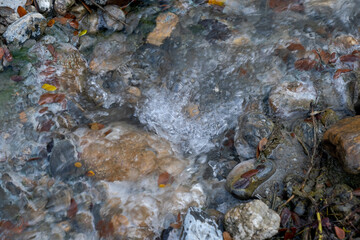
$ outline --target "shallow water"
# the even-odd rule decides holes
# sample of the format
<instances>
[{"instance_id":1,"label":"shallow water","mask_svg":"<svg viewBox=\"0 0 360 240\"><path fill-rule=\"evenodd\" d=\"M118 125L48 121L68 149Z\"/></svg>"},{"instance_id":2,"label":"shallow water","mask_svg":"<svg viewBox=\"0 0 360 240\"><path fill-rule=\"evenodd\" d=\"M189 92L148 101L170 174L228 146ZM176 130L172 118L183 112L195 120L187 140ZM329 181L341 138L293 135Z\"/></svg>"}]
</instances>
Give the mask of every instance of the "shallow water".
<instances>
[{"instance_id":1,"label":"shallow water","mask_svg":"<svg viewBox=\"0 0 360 240\"><path fill-rule=\"evenodd\" d=\"M226 175L221 172L225 165L247 159L234 153L235 145L229 148L223 147L229 131L242 132L238 125L238 118L252 112L262 112L275 122L279 122L288 127L297 119L306 119L310 101L314 101L318 110L331 108L343 115L350 115L356 112L358 104L358 78L359 56L353 61L341 60L341 56L348 55L359 49L359 39L360 1L319 1L315 0L295 1L251 1L227 0L224 7L183 0L168 2L169 8L165 10L153 1L130 10L127 18L141 19L138 23L130 23L120 34L104 31L95 35L87 34L87 41L74 37L70 29L60 25L48 30L46 37L21 52L13 52L15 62L0 72L0 161L2 172L8 172L18 187L24 188L24 178L37 181L43 178L50 178L48 157L51 153L50 142L58 138L74 138L73 133L75 129L92 122L100 122L108 126L111 122L125 121L169 141L175 156L185 163L184 170L177 174L173 185L161 190L156 184L158 171L136 181L101 182L109 199L117 197L121 199L122 214L129 218L132 237L136 235L136 228L143 223L137 217L142 214L149 214L145 224L156 236L173 221L178 211L183 213L189 205L210 206L224 212L232 205L239 202L223 189ZM49 76L49 65L45 62L52 59L52 53L46 49L46 43L61 47L55 49L69 49L71 44L79 49L81 54L72 53L66 56L61 64L53 63L54 70L51 74L71 79L71 84L60 89L66 94L67 104L65 110L62 104L38 105L39 96L46 92L40 86ZM159 47L146 42L146 37L156 25L155 18L165 12L173 12L180 18L170 36ZM54 183L67 185L80 206L80 193L76 193L75 186L84 180L94 205L102 206L105 199L96 190L96 181L82 177L63 181L57 176ZM57 211L44 210L46 217L38 221L45 228L37 233L50 231L46 227L56 226L66 218ZM111 71L93 71L91 61L103 55L107 56L104 68L115 65ZM13 205L21 206L18 214L26 213L20 196L11 195ZM278 172L286 172L293 163L281 159ZM127 92L130 87L137 87L142 95L134 100ZM68 232L58 230L67 238L76 238L77 227ZM16 83L8 78L14 75L24 75L24 81ZM300 160L290 152L274 156L280 158L290 155L292 161ZM351 69L351 73L343 73L334 78L337 69ZM65 127L60 121L72 117L71 127ZM29 202L35 201L25 197L33 190L24 190L21 196ZM132 209L151 209L152 213L140 213ZM104 52L93 50L98 42ZM53 125L44 131L44 126L51 120ZM38 113L44 106L48 107L45 113ZM300 59L305 59L305 64L298 64ZM68 60L75 58L75 64ZM119 52L115 57L111 52Z\"/></svg>"}]
</instances>

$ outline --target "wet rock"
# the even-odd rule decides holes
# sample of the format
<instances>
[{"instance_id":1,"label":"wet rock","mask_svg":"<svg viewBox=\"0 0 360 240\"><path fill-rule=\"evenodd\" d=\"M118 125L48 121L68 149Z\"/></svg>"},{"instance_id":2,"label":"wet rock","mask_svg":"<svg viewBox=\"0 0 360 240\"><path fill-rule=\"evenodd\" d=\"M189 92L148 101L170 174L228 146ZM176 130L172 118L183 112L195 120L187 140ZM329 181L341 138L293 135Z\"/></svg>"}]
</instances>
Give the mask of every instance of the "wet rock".
<instances>
[{"instance_id":1,"label":"wet rock","mask_svg":"<svg viewBox=\"0 0 360 240\"><path fill-rule=\"evenodd\" d=\"M205 37L208 41L212 42L215 40L219 40L223 41L229 38L230 36L230 31L226 25L214 19L204 19L199 22L200 26L201 26L205 29L206 29Z\"/></svg>"},{"instance_id":2,"label":"wet rock","mask_svg":"<svg viewBox=\"0 0 360 240\"><path fill-rule=\"evenodd\" d=\"M170 37L170 36L172 32L175 28L179 20L178 16L173 13L169 12L165 13L163 13L158 16L156 20L156 26L154 30L148 35L147 40L148 43L158 46L160 46L166 38Z\"/></svg>"},{"instance_id":3,"label":"wet rock","mask_svg":"<svg viewBox=\"0 0 360 240\"><path fill-rule=\"evenodd\" d=\"M0 7L8 7L14 9L15 11L18 7L19 6L25 7L26 0L13 0L9 1L7 0L3 0L1 1L0 2Z\"/></svg>"},{"instance_id":4,"label":"wet rock","mask_svg":"<svg viewBox=\"0 0 360 240\"><path fill-rule=\"evenodd\" d=\"M74 133L81 135L79 142L82 154L81 158L86 168L95 172L95 178L100 179L105 179L109 181L122 180L136 180L158 169L163 160L170 158L176 166L179 166L170 146L165 140L137 129L130 125L123 123L117 123L100 130L82 129ZM171 171L172 161L165 169L169 168Z\"/></svg>"},{"instance_id":5,"label":"wet rock","mask_svg":"<svg viewBox=\"0 0 360 240\"><path fill-rule=\"evenodd\" d=\"M103 8L107 11L107 12L104 17L106 24L108 29L111 29L115 31L119 31L123 29L124 27L124 25L120 22L124 22L125 20L125 15L124 13L119 6L115 5L108 5ZM114 18L115 16L115 20Z\"/></svg>"},{"instance_id":6,"label":"wet rock","mask_svg":"<svg viewBox=\"0 0 360 240\"><path fill-rule=\"evenodd\" d=\"M57 13L61 15L65 15L68 10L75 4L75 0L55 0L54 5L54 9Z\"/></svg>"},{"instance_id":7,"label":"wet rock","mask_svg":"<svg viewBox=\"0 0 360 240\"><path fill-rule=\"evenodd\" d=\"M358 174L360 171L360 154L359 156L360 148L360 144L358 140L360 135L360 116L356 116L354 117L346 118L339 121L326 131L323 137L323 142L325 147L332 155L340 160L346 172L353 174Z\"/></svg>"},{"instance_id":8,"label":"wet rock","mask_svg":"<svg viewBox=\"0 0 360 240\"><path fill-rule=\"evenodd\" d=\"M280 216L273 210L268 208L266 204L259 200L255 200L250 202L239 205L229 210L225 215L225 227L226 231L230 233L234 240L239 240L243 239L256 240L266 239L276 235L280 226Z\"/></svg>"},{"instance_id":9,"label":"wet rock","mask_svg":"<svg viewBox=\"0 0 360 240\"><path fill-rule=\"evenodd\" d=\"M238 164L234 168L227 177L226 184L226 188L229 192L234 194L241 199L247 199L251 197L258 186L259 186L273 175L276 170L276 167L274 162L270 160L266 160L264 163L258 162L257 164L256 160L252 159L253 160L248 160Z\"/></svg>"},{"instance_id":10,"label":"wet rock","mask_svg":"<svg viewBox=\"0 0 360 240\"><path fill-rule=\"evenodd\" d=\"M263 114L258 112L251 112L245 114L239 118L235 136L235 146L240 157L247 159L254 158L256 155L256 150L259 143L262 138L268 138L274 129L274 125L272 121L267 117Z\"/></svg>"},{"instance_id":11,"label":"wet rock","mask_svg":"<svg viewBox=\"0 0 360 240\"><path fill-rule=\"evenodd\" d=\"M94 2L100 5L105 5L107 2L107 0L95 0L91 1L89 0L85 0L85 3L90 6L94 5L93 2Z\"/></svg>"},{"instance_id":12,"label":"wet rock","mask_svg":"<svg viewBox=\"0 0 360 240\"><path fill-rule=\"evenodd\" d=\"M53 7L53 1L51 0L35 0L36 2L40 13L48 13L52 11Z\"/></svg>"},{"instance_id":13,"label":"wet rock","mask_svg":"<svg viewBox=\"0 0 360 240\"><path fill-rule=\"evenodd\" d=\"M53 176L59 176L63 178L75 177L80 175L84 173L83 168L77 168L74 164L78 161L77 154L74 144L68 140L62 140L55 144L50 157L50 171Z\"/></svg>"},{"instance_id":14,"label":"wet rock","mask_svg":"<svg viewBox=\"0 0 360 240\"><path fill-rule=\"evenodd\" d=\"M64 211L64 214L66 214L66 210L69 208L71 201L71 197L72 193L70 189L68 187L62 186L57 186L52 192L50 196L46 205L46 208L54 212Z\"/></svg>"},{"instance_id":15,"label":"wet rock","mask_svg":"<svg viewBox=\"0 0 360 240\"><path fill-rule=\"evenodd\" d=\"M75 5L71 8L70 13L76 17L76 19L81 19L87 12L86 8L81 4L77 4Z\"/></svg>"},{"instance_id":16,"label":"wet rock","mask_svg":"<svg viewBox=\"0 0 360 240\"><path fill-rule=\"evenodd\" d=\"M345 217L352 213L354 213L355 215L353 208L359 204L360 202L359 198L355 197L351 197L352 195L353 189L347 185L345 184L339 184L335 185L332 191L332 192L334 207L333 209L339 214L339 216Z\"/></svg>"},{"instance_id":17,"label":"wet rock","mask_svg":"<svg viewBox=\"0 0 360 240\"><path fill-rule=\"evenodd\" d=\"M35 38L41 36L45 29L46 25L46 19L39 13L29 13L27 14L10 25L8 27L3 36L9 44L9 42L11 42L24 43L27 39L31 38Z\"/></svg>"},{"instance_id":18,"label":"wet rock","mask_svg":"<svg viewBox=\"0 0 360 240\"><path fill-rule=\"evenodd\" d=\"M209 239L216 240L214 239L222 240L222 231L220 231L219 227L216 222L212 219L204 212L199 208L194 207L190 207L188 210L183 223L183 230L182 235L180 239L183 240L199 240L201 239L205 240Z\"/></svg>"},{"instance_id":19,"label":"wet rock","mask_svg":"<svg viewBox=\"0 0 360 240\"><path fill-rule=\"evenodd\" d=\"M295 114L304 113L308 111L310 106L310 103L316 99L316 93L315 89L312 85L304 83L298 82L287 82L277 86L270 92L269 101L270 108L271 112L279 117L286 118L293 116Z\"/></svg>"},{"instance_id":20,"label":"wet rock","mask_svg":"<svg viewBox=\"0 0 360 240\"><path fill-rule=\"evenodd\" d=\"M114 70L126 62L126 59L128 59L130 54L126 41L125 36L119 34L116 39L99 42L94 48L92 56L89 65L90 70L94 73L98 73L102 71L105 72Z\"/></svg>"},{"instance_id":21,"label":"wet rock","mask_svg":"<svg viewBox=\"0 0 360 240\"><path fill-rule=\"evenodd\" d=\"M84 28L88 29L88 33L90 34L94 34L98 32L99 28L99 15L95 12L90 13L92 14L87 15L85 19L84 20Z\"/></svg>"},{"instance_id":22,"label":"wet rock","mask_svg":"<svg viewBox=\"0 0 360 240\"><path fill-rule=\"evenodd\" d=\"M78 228L80 232L92 232L95 230L93 222L94 220L93 216L88 212L80 212L76 214L75 219L76 225Z\"/></svg>"}]
</instances>

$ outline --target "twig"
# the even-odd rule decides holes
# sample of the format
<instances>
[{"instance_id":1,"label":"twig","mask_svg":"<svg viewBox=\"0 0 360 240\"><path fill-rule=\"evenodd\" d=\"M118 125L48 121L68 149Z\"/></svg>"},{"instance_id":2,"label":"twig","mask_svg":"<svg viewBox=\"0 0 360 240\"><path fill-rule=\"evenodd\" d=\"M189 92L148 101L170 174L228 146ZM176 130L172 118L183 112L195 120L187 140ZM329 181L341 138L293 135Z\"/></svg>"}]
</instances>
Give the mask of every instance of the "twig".
<instances>
[{"instance_id":1,"label":"twig","mask_svg":"<svg viewBox=\"0 0 360 240\"><path fill-rule=\"evenodd\" d=\"M80 0L83 5L90 14L92 13L92 11L86 3L82 0Z\"/></svg>"},{"instance_id":2,"label":"twig","mask_svg":"<svg viewBox=\"0 0 360 240\"><path fill-rule=\"evenodd\" d=\"M294 193L286 202L279 206L279 210L280 209L289 203L295 196Z\"/></svg>"},{"instance_id":3,"label":"twig","mask_svg":"<svg viewBox=\"0 0 360 240\"><path fill-rule=\"evenodd\" d=\"M127 4L126 5L119 7L122 9L127 8L130 4L134 2L134 0L132 0Z\"/></svg>"},{"instance_id":4,"label":"twig","mask_svg":"<svg viewBox=\"0 0 360 240\"><path fill-rule=\"evenodd\" d=\"M112 18L116 21L118 21L125 25L127 25L125 22L119 19L108 11L98 4L93 0L90 0L92 3L103 11L105 12Z\"/></svg>"}]
</instances>

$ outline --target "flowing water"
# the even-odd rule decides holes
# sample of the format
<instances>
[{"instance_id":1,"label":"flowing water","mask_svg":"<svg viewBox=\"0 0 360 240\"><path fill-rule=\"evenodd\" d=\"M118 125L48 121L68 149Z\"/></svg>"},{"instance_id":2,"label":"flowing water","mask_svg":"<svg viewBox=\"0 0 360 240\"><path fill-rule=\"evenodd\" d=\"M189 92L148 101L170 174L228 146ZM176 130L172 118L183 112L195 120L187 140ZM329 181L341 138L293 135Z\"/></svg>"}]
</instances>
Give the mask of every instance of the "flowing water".
<instances>
[{"instance_id":1,"label":"flowing water","mask_svg":"<svg viewBox=\"0 0 360 240\"><path fill-rule=\"evenodd\" d=\"M178 212L184 213L189 205L214 208L224 213L231 206L240 202L224 190L225 176L237 162L249 159L240 145L225 144L240 133L252 130L238 126L238 120L252 112L262 113L273 121L290 128L295 120L306 118L310 102L315 102L318 110L331 108L341 115L355 114L358 106L358 87L360 2L356 0L301 0L287 1L281 0L259 1L226 0L224 7L195 1L167 1L166 9L156 1L147 1L128 8L127 23L124 30L115 33L107 30L79 37L73 35L71 28L59 24L47 29L44 36L36 41L28 41L22 48L10 47L14 60L6 65L0 75L0 165L2 175L0 192L4 192L0 209L12 209L0 217L17 223L22 215L29 225L21 235L22 239L47 239L46 236L59 236L65 239L98 238L99 220L106 220L112 209L111 199L119 199L116 204L129 223L116 230L121 237L154 239L175 220ZM87 139L87 144L96 143L101 144L100 152L104 151L125 132L134 131L137 137L149 134L154 141L167 142L171 147L167 151L175 160L167 164L166 172L173 171L174 181L170 186L159 188L157 180L160 171L150 171L133 179L131 174L114 182L96 180L75 171L54 176L48 163L58 142L65 139L79 143L79 139ZM177 16L171 35L158 46L147 42L147 37L154 29L158 15L170 13ZM47 92L40 86L60 80L58 93L65 94L65 99L39 105L39 97ZM80 212L90 218L88 227L71 222L67 213L70 197L76 200ZM104 124L104 138L89 136L87 124L96 122ZM18 82L10 80L13 75L21 75L25 80ZM54 62L54 55L48 45L54 45L58 60ZM280 172L290 167L285 164L277 164ZM115 145L130 148L138 143L136 139L128 145ZM336 75L338 69L352 69L347 72ZM16 186L16 191L8 186L9 181ZM55 197L63 200L56 204ZM59 149L59 154L67 149ZM160 163L157 169L163 169Z\"/></svg>"}]
</instances>

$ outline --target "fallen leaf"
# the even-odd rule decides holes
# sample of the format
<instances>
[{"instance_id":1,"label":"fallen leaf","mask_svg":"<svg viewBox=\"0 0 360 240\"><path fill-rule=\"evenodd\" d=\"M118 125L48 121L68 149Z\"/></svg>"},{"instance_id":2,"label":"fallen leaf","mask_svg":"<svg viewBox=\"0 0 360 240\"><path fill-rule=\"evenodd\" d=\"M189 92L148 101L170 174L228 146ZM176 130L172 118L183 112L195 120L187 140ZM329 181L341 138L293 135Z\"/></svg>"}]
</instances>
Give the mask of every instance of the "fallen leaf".
<instances>
[{"instance_id":1,"label":"fallen leaf","mask_svg":"<svg viewBox=\"0 0 360 240\"><path fill-rule=\"evenodd\" d=\"M351 55L345 55L340 57L340 61L343 62L353 62L358 61L360 60L360 56L349 54Z\"/></svg>"},{"instance_id":2,"label":"fallen leaf","mask_svg":"<svg viewBox=\"0 0 360 240\"><path fill-rule=\"evenodd\" d=\"M64 17L68 19L76 19L76 16L69 13L66 13Z\"/></svg>"},{"instance_id":3,"label":"fallen leaf","mask_svg":"<svg viewBox=\"0 0 360 240\"><path fill-rule=\"evenodd\" d=\"M104 220L100 220L96 225L96 230L98 231L99 235L100 238L104 238L106 239L113 235L115 230L112 222L105 222Z\"/></svg>"},{"instance_id":4,"label":"fallen leaf","mask_svg":"<svg viewBox=\"0 0 360 240\"><path fill-rule=\"evenodd\" d=\"M7 47L5 47L3 48L4 52L5 60L9 62L11 62L13 59L13 57L11 53Z\"/></svg>"},{"instance_id":5,"label":"fallen leaf","mask_svg":"<svg viewBox=\"0 0 360 240\"><path fill-rule=\"evenodd\" d=\"M79 37L80 37L86 34L87 32L86 28L85 30L83 30L79 33Z\"/></svg>"},{"instance_id":6,"label":"fallen leaf","mask_svg":"<svg viewBox=\"0 0 360 240\"><path fill-rule=\"evenodd\" d=\"M75 36L76 36L80 33L78 31L74 31L73 34Z\"/></svg>"},{"instance_id":7,"label":"fallen leaf","mask_svg":"<svg viewBox=\"0 0 360 240\"><path fill-rule=\"evenodd\" d=\"M55 86L48 84L44 83L46 84L43 84L42 88L45 90L50 91L55 91L57 88Z\"/></svg>"},{"instance_id":8,"label":"fallen leaf","mask_svg":"<svg viewBox=\"0 0 360 240\"><path fill-rule=\"evenodd\" d=\"M223 234L223 240L232 240L232 238L228 232L224 231Z\"/></svg>"},{"instance_id":9,"label":"fallen leaf","mask_svg":"<svg viewBox=\"0 0 360 240\"><path fill-rule=\"evenodd\" d=\"M241 178L251 179L250 178L260 172L259 171L258 169L252 169L248 171L241 175Z\"/></svg>"},{"instance_id":10,"label":"fallen leaf","mask_svg":"<svg viewBox=\"0 0 360 240\"><path fill-rule=\"evenodd\" d=\"M295 136L295 132L294 134L293 132L289 135L293 138L295 138L296 134Z\"/></svg>"},{"instance_id":11,"label":"fallen leaf","mask_svg":"<svg viewBox=\"0 0 360 240\"><path fill-rule=\"evenodd\" d=\"M52 27L55 23L55 19L52 19L48 21L47 25L48 27Z\"/></svg>"},{"instance_id":12,"label":"fallen leaf","mask_svg":"<svg viewBox=\"0 0 360 240\"><path fill-rule=\"evenodd\" d=\"M47 44L47 48L55 60L57 59L57 54L53 45L49 44Z\"/></svg>"},{"instance_id":13,"label":"fallen leaf","mask_svg":"<svg viewBox=\"0 0 360 240\"><path fill-rule=\"evenodd\" d=\"M50 131L51 127L55 124L51 119L46 121L45 121L41 123L40 122L37 128L37 131L42 132L46 132Z\"/></svg>"},{"instance_id":14,"label":"fallen leaf","mask_svg":"<svg viewBox=\"0 0 360 240\"><path fill-rule=\"evenodd\" d=\"M69 19L64 17L56 17L53 19L63 25L65 25Z\"/></svg>"},{"instance_id":15,"label":"fallen leaf","mask_svg":"<svg viewBox=\"0 0 360 240\"><path fill-rule=\"evenodd\" d=\"M256 158L259 158L260 154L260 152L264 151L266 147L267 142L267 138L262 138L259 143L257 149L256 154Z\"/></svg>"},{"instance_id":16,"label":"fallen leaf","mask_svg":"<svg viewBox=\"0 0 360 240\"><path fill-rule=\"evenodd\" d=\"M91 130L100 130L104 128L105 126L103 124L97 123L90 123L89 125Z\"/></svg>"},{"instance_id":17,"label":"fallen leaf","mask_svg":"<svg viewBox=\"0 0 360 240\"><path fill-rule=\"evenodd\" d=\"M315 67L317 63L316 61L308 58L304 58L306 59L300 59L295 62L295 68L299 70L309 71L310 70L314 68L315 68Z\"/></svg>"},{"instance_id":18,"label":"fallen leaf","mask_svg":"<svg viewBox=\"0 0 360 240\"><path fill-rule=\"evenodd\" d=\"M22 6L18 6L17 10L17 14L18 13L20 18L27 14L27 12Z\"/></svg>"},{"instance_id":19,"label":"fallen leaf","mask_svg":"<svg viewBox=\"0 0 360 240\"><path fill-rule=\"evenodd\" d=\"M27 116L25 112L21 112L20 114L19 112L19 118L22 123L28 122L27 121Z\"/></svg>"},{"instance_id":20,"label":"fallen leaf","mask_svg":"<svg viewBox=\"0 0 360 240\"><path fill-rule=\"evenodd\" d=\"M85 175L89 177L91 177L95 175L95 173L91 170L89 171L87 171Z\"/></svg>"},{"instance_id":21,"label":"fallen leaf","mask_svg":"<svg viewBox=\"0 0 360 240\"><path fill-rule=\"evenodd\" d=\"M47 111L48 109L48 107L45 107L41 109L40 108L39 113L43 113Z\"/></svg>"},{"instance_id":22,"label":"fallen leaf","mask_svg":"<svg viewBox=\"0 0 360 240\"><path fill-rule=\"evenodd\" d=\"M208 3L209 4L213 5L224 6L226 1L227 0L209 0Z\"/></svg>"},{"instance_id":23,"label":"fallen leaf","mask_svg":"<svg viewBox=\"0 0 360 240\"><path fill-rule=\"evenodd\" d=\"M74 20L70 22L69 25L74 28L77 29L79 28L79 23L75 20Z\"/></svg>"},{"instance_id":24,"label":"fallen leaf","mask_svg":"<svg viewBox=\"0 0 360 240\"><path fill-rule=\"evenodd\" d=\"M67 217L70 218L74 218L76 215L78 210L78 206L75 200L72 197L71 201L70 206L67 212Z\"/></svg>"},{"instance_id":25,"label":"fallen leaf","mask_svg":"<svg viewBox=\"0 0 360 240\"><path fill-rule=\"evenodd\" d=\"M345 238L345 232L344 230L340 228L335 225L334 227L335 231L337 237L341 240Z\"/></svg>"},{"instance_id":26,"label":"fallen leaf","mask_svg":"<svg viewBox=\"0 0 360 240\"><path fill-rule=\"evenodd\" d=\"M329 63L335 63L336 61L336 54L337 53L333 52L330 57Z\"/></svg>"},{"instance_id":27,"label":"fallen leaf","mask_svg":"<svg viewBox=\"0 0 360 240\"><path fill-rule=\"evenodd\" d=\"M249 186L250 182L249 179L245 178L242 178L240 179L233 184L233 188L236 189L244 189Z\"/></svg>"},{"instance_id":28,"label":"fallen leaf","mask_svg":"<svg viewBox=\"0 0 360 240\"><path fill-rule=\"evenodd\" d=\"M23 81L23 77L18 75L13 75L15 76L11 76L11 80L15 82L19 82Z\"/></svg>"},{"instance_id":29,"label":"fallen leaf","mask_svg":"<svg viewBox=\"0 0 360 240\"><path fill-rule=\"evenodd\" d=\"M165 172L164 172L160 174L158 178L158 186L161 187L159 188L164 187L170 184L174 181L174 179L169 173Z\"/></svg>"},{"instance_id":30,"label":"fallen leaf","mask_svg":"<svg viewBox=\"0 0 360 240\"><path fill-rule=\"evenodd\" d=\"M80 162L76 162L75 161L74 166L78 168L82 167L82 164Z\"/></svg>"},{"instance_id":31,"label":"fallen leaf","mask_svg":"<svg viewBox=\"0 0 360 240\"><path fill-rule=\"evenodd\" d=\"M180 229L182 226L181 216L180 211L177 216L177 220L176 223L174 223L170 224L171 227L175 229Z\"/></svg>"},{"instance_id":32,"label":"fallen leaf","mask_svg":"<svg viewBox=\"0 0 360 240\"><path fill-rule=\"evenodd\" d=\"M303 45L296 43L292 43L286 48L290 51L305 51L305 49Z\"/></svg>"},{"instance_id":33,"label":"fallen leaf","mask_svg":"<svg viewBox=\"0 0 360 240\"><path fill-rule=\"evenodd\" d=\"M0 48L0 60L3 58L4 54L4 50L1 46Z\"/></svg>"},{"instance_id":34,"label":"fallen leaf","mask_svg":"<svg viewBox=\"0 0 360 240\"><path fill-rule=\"evenodd\" d=\"M336 79L343 73L344 73L352 71L352 69L340 69L336 70L336 71L333 77L335 79Z\"/></svg>"},{"instance_id":35,"label":"fallen leaf","mask_svg":"<svg viewBox=\"0 0 360 240\"><path fill-rule=\"evenodd\" d=\"M110 129L104 133L104 136L106 136L112 132L112 130Z\"/></svg>"},{"instance_id":36,"label":"fallen leaf","mask_svg":"<svg viewBox=\"0 0 360 240\"><path fill-rule=\"evenodd\" d=\"M287 227L287 225L291 217L291 212L286 206L282 211L280 215L281 220L281 224L283 227Z\"/></svg>"},{"instance_id":37,"label":"fallen leaf","mask_svg":"<svg viewBox=\"0 0 360 240\"><path fill-rule=\"evenodd\" d=\"M327 52L326 52L323 50L321 50L319 54L321 59L324 64L328 64L331 58L331 54Z\"/></svg>"},{"instance_id":38,"label":"fallen leaf","mask_svg":"<svg viewBox=\"0 0 360 240\"><path fill-rule=\"evenodd\" d=\"M41 95L39 100L38 103L40 105L48 104L53 103L59 103L64 102L65 98L65 96L64 94L56 93L57 94L51 93L46 93L42 95Z\"/></svg>"}]
</instances>

